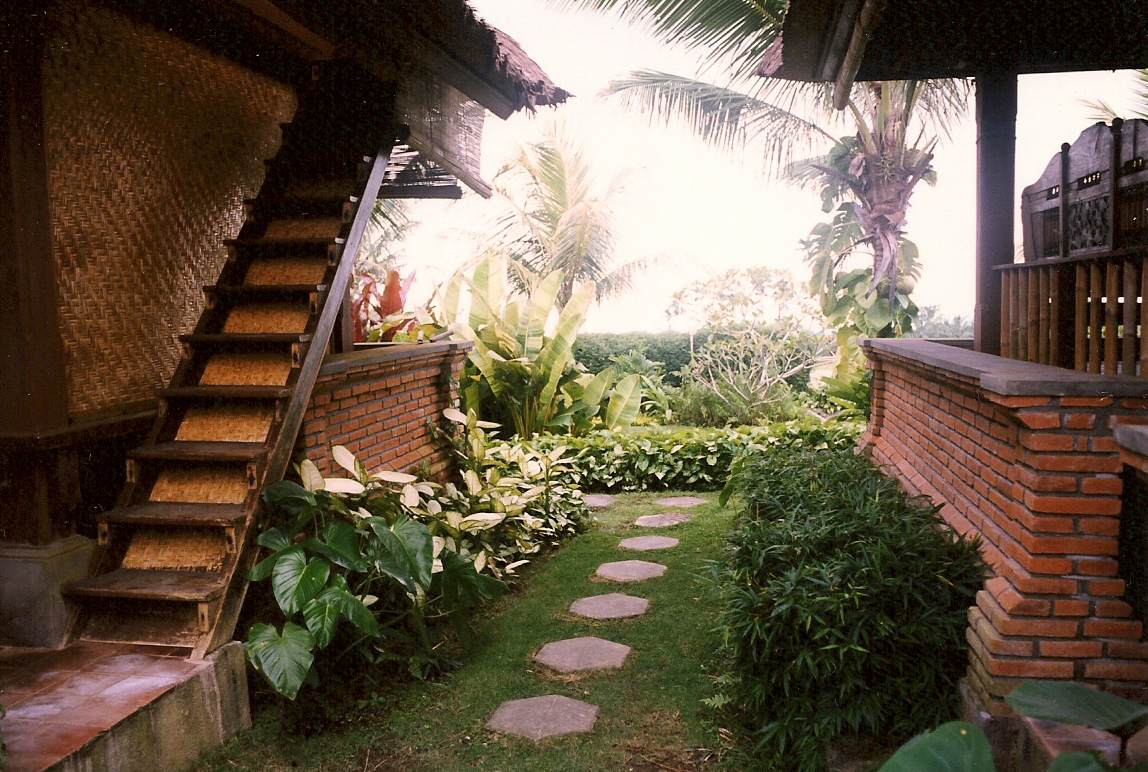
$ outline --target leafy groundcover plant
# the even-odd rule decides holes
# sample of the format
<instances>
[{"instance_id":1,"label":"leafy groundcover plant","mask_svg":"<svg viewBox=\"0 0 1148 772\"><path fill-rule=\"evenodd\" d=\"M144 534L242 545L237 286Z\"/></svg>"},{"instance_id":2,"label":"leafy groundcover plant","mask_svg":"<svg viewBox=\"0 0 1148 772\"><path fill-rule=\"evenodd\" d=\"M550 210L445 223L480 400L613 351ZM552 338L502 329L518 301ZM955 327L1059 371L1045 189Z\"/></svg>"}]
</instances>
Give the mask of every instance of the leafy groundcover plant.
<instances>
[{"instance_id":1,"label":"leafy groundcover plant","mask_svg":"<svg viewBox=\"0 0 1148 772\"><path fill-rule=\"evenodd\" d=\"M261 534L256 541L271 553L249 573L253 581L269 580L276 604L284 619L281 627L263 621L251 626L245 648L249 661L276 691L293 700L305 683L318 685L320 670L334 671L340 681L371 678L371 667L388 661L405 663L411 674L426 678L454 664L442 651L443 636L437 620L451 621L463 642L468 638L467 612L506 590L503 580L532 555L583 529L587 515L580 493L558 483L564 449L556 447L546 457L525 449L489 446L476 418L451 410L447 417L465 426L457 447L468 450L462 485L431 483L407 474L386 471L371 473L343 447L333 448L333 457L353 477L324 479L309 461L299 465L301 483L282 481L266 488L263 499L279 523ZM324 651L326 668L315 657ZM348 661L364 666L348 671Z\"/></svg>"},{"instance_id":2,"label":"leafy groundcover plant","mask_svg":"<svg viewBox=\"0 0 1148 772\"><path fill-rule=\"evenodd\" d=\"M847 422L828 422L810 418L767 426L730 429L683 428L671 430L595 431L584 437L537 437L528 445L543 454L559 447L569 450L568 461L578 483L587 491L719 490L726 483L737 459L745 455L777 451L783 455L797 449L822 450L853 448L860 426Z\"/></svg>"},{"instance_id":3,"label":"leafy groundcover plant","mask_svg":"<svg viewBox=\"0 0 1148 772\"><path fill-rule=\"evenodd\" d=\"M741 461L723 499L736 491L745 507L730 536L728 561L715 569L723 599L722 628L732 674L723 681L729 692L724 698L739 715L757 751L775 768L815 772L824 768L827 744L846 733L872 733L886 738L908 737L954 714L958 680L965 670L965 615L986 574L977 544L944 528L935 508L920 500L907 498L892 481L850 450L794 450L789 452L755 454Z\"/></svg>"}]
</instances>

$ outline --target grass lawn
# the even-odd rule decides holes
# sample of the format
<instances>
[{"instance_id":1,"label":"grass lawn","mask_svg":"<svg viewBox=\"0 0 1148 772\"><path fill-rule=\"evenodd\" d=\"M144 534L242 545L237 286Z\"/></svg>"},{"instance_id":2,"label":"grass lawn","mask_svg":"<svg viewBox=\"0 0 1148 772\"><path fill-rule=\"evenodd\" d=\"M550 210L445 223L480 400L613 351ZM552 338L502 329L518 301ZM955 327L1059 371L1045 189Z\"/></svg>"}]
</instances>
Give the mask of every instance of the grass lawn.
<instances>
[{"instance_id":1,"label":"grass lawn","mask_svg":"<svg viewBox=\"0 0 1148 772\"><path fill-rule=\"evenodd\" d=\"M716 604L708 584L700 578L707 560L717 559L733 510L718 508L715 494L703 494L711 502L689 510L693 520L671 528L645 529L631 525L636 516L668 511L653 502L674 493L619 494L617 504L597 515L598 525L554 554L511 594L490 607L481 622L477 646L462 668L436 682L414 682L366 707L361 718L342 730L303 739L285 734L274 706L256 712L255 727L200 761L199 770L313 770L353 772L675 772L722 769L722 739L701 699L710 693L708 672L717 655ZM490 734L482 726L501 701L556 693L599 705L600 714L594 733L533 741ZM576 675L557 675L531 662L531 655L546 642L592 634L633 647L623 669ZM570 615L566 609L578 597L622 591L652 601L646 615L629 619L596 621ZM670 569L660 578L627 585L590 581L596 567L604 561L642 559L663 563ZM643 553L617 549L620 538L654 533L681 539L676 548Z\"/></svg>"}]
</instances>

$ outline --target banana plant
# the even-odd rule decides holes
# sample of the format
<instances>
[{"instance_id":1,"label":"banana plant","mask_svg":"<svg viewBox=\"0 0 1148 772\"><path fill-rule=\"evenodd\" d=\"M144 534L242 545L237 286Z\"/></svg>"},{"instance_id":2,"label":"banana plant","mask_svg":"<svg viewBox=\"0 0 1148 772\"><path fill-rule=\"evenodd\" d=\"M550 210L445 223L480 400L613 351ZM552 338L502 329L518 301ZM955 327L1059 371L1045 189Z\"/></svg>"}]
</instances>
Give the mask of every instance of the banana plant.
<instances>
[{"instance_id":1,"label":"banana plant","mask_svg":"<svg viewBox=\"0 0 1148 772\"><path fill-rule=\"evenodd\" d=\"M637 379L629 376L615 382L613 371L592 377L580 368L573 357L573 345L595 295L594 283L577 285L564 305L558 303L565 276L557 270L538 281L529 296L512 296L507 288L507 261L496 255L479 261L470 277L457 272L441 291L441 312L446 320L455 320L451 329L473 344L460 385L463 410L473 410L481 419L512 427L516 436L526 439L545 431L582 433L599 421L611 428L626 426L636 417L642 399ZM469 309L462 308L469 297Z\"/></svg>"}]
</instances>

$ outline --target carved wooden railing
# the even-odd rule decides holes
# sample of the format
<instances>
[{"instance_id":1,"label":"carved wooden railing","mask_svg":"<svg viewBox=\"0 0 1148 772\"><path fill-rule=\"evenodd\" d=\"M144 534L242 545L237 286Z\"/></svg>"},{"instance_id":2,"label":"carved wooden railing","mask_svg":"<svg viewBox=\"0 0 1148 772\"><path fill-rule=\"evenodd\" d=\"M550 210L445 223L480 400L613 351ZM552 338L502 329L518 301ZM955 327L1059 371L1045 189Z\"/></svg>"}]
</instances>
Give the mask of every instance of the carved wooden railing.
<instances>
[{"instance_id":1,"label":"carved wooden railing","mask_svg":"<svg viewBox=\"0 0 1148 772\"><path fill-rule=\"evenodd\" d=\"M1110 127L1100 122L1085 130L1072 145L1066 143L1049 162L1042 176L1022 193L1025 262L1000 266L1001 294L1001 352L1003 356L1094 373L1148 376L1148 355L1141 339L1148 326L1144 299L1148 294L1145 260L1148 249L1148 121L1116 121Z\"/></svg>"}]
</instances>

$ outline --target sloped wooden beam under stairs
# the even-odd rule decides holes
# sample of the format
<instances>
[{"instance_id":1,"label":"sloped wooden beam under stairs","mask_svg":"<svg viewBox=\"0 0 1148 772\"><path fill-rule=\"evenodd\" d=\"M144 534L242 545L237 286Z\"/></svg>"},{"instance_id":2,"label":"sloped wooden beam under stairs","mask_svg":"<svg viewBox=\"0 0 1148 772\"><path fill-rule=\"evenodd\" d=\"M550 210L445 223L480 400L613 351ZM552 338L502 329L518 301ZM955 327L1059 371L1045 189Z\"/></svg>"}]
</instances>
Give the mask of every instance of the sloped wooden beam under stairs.
<instances>
[{"instance_id":1,"label":"sloped wooden beam under stairs","mask_svg":"<svg viewBox=\"0 0 1148 772\"><path fill-rule=\"evenodd\" d=\"M343 65L328 65L303 95L292 123L285 125L283 141L237 239L228 242L229 258L215 286L205 288L208 303L194 331L180 337L185 351L168 388L162 392L158 418L145 443L128 456L128 480L115 508L99 518L98 570L92 578L71 584L66 592L81 604L76 630L81 639L188 647L199 658L231 639L246 588L245 575L255 560L254 532L258 529L260 494L265 485L282 478L353 272L353 264L399 131L386 117L393 115L393 94L382 84Z\"/></svg>"}]
</instances>

